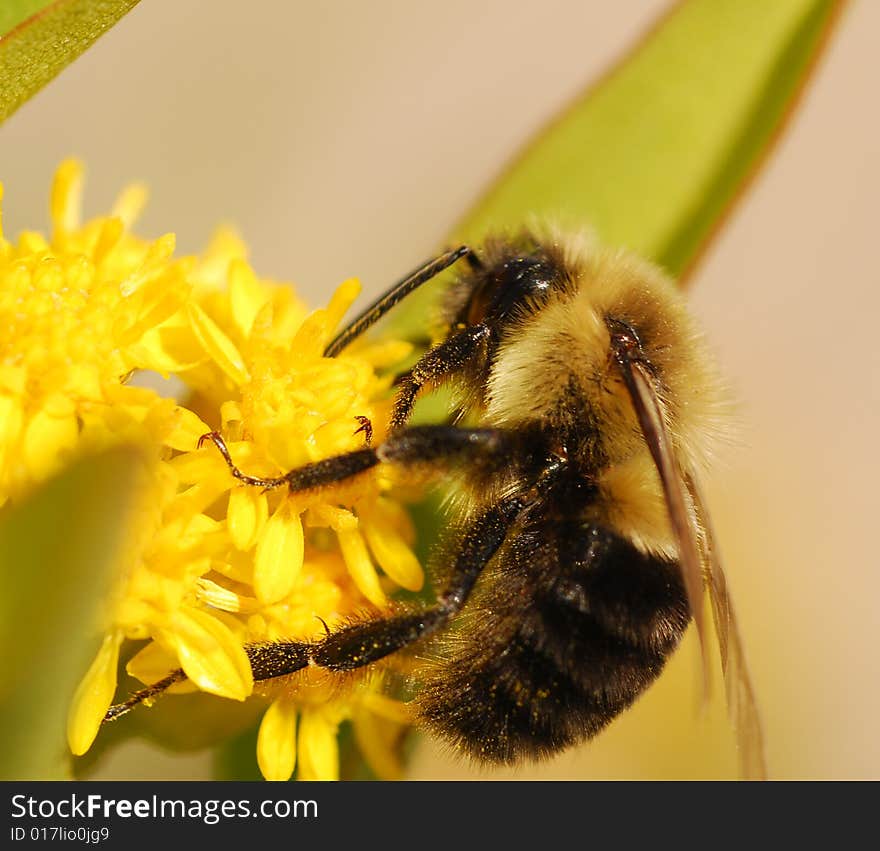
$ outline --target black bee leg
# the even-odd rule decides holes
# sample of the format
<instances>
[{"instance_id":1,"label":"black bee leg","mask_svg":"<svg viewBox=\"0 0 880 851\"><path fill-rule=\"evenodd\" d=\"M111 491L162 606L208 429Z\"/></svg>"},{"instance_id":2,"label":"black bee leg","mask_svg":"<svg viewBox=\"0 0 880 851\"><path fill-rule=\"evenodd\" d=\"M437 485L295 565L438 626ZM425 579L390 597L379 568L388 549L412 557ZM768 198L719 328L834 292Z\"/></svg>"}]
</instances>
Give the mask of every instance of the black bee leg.
<instances>
[{"instance_id":1,"label":"black bee leg","mask_svg":"<svg viewBox=\"0 0 880 851\"><path fill-rule=\"evenodd\" d=\"M533 499L533 493L509 497L480 517L464 535L453 572L453 578L434 606L423 611L352 625L329 635L319 643L287 642L247 645L245 649L252 666L254 679L259 681L294 672L312 663L335 670L346 670L361 666L391 653L440 627L461 608L480 572L502 542L511 523L522 507ZM407 465L450 466L466 463L500 464L511 452L511 436L497 429L467 429L448 426L422 426L404 429L376 447L358 450L304 466L275 479L260 479L248 476L236 468L221 437L213 432L203 438L212 440L226 459L234 476L245 483L263 487L286 484L294 491L326 486L346 479L383 462ZM110 707L103 720L112 720L185 678L184 671L178 669L162 680L134 694L124 702Z\"/></svg>"},{"instance_id":2,"label":"black bee leg","mask_svg":"<svg viewBox=\"0 0 880 851\"><path fill-rule=\"evenodd\" d=\"M209 441L213 442L224 459L232 475L244 484L261 487L265 490L269 490L285 485L287 481L285 476L265 478L251 476L242 472L235 464L232 459L223 437L217 432L210 432L201 436L198 441L198 448L202 448L205 443Z\"/></svg>"},{"instance_id":3,"label":"black bee leg","mask_svg":"<svg viewBox=\"0 0 880 851\"><path fill-rule=\"evenodd\" d=\"M199 446L209 440L214 443L226 462L233 477L245 484L270 490L286 485L292 492L308 490L341 481L363 472L380 462L375 449L367 448L346 453L296 468L281 476L264 478L252 476L245 473L234 463L222 436L215 431L200 437Z\"/></svg>"},{"instance_id":4,"label":"black bee leg","mask_svg":"<svg viewBox=\"0 0 880 851\"><path fill-rule=\"evenodd\" d=\"M461 329L423 355L410 371L398 377L395 383L399 387L394 403L389 430L394 431L403 427L411 414L418 393L425 384L439 381L460 369L469 361L491 334L491 330L486 324L477 324Z\"/></svg>"},{"instance_id":5,"label":"black bee leg","mask_svg":"<svg viewBox=\"0 0 880 851\"><path fill-rule=\"evenodd\" d=\"M504 499L478 517L463 535L452 570L452 578L433 606L409 613L357 623L332 632L318 642L283 642L250 645L245 648L250 659L255 681L291 674L310 665L340 672L350 671L375 662L437 631L461 610L481 572L502 544L511 526L528 503L525 497L518 495Z\"/></svg>"},{"instance_id":6,"label":"black bee leg","mask_svg":"<svg viewBox=\"0 0 880 851\"><path fill-rule=\"evenodd\" d=\"M366 471L380 463L452 465L466 461L488 463L501 456L510 439L505 433L495 429L466 429L447 426L422 426L401 430L378 446L359 449L298 467L282 476L267 478L260 478L245 474L235 465L221 436L216 433L206 434L200 441L210 440L217 446L234 477L245 484L271 489L286 485L291 492L306 491L338 483Z\"/></svg>"},{"instance_id":7,"label":"black bee leg","mask_svg":"<svg viewBox=\"0 0 880 851\"><path fill-rule=\"evenodd\" d=\"M134 693L125 701L110 707L103 718L104 722L115 720L128 712L136 706L163 693L171 686L186 679L183 669L177 669L161 680Z\"/></svg>"},{"instance_id":8,"label":"black bee leg","mask_svg":"<svg viewBox=\"0 0 880 851\"><path fill-rule=\"evenodd\" d=\"M466 246L461 246L420 266L406 277L394 285L383 295L348 324L327 346L324 353L326 357L334 357L408 295L423 284L435 277L462 257L469 255L470 249Z\"/></svg>"},{"instance_id":9,"label":"black bee leg","mask_svg":"<svg viewBox=\"0 0 880 851\"><path fill-rule=\"evenodd\" d=\"M355 430L354 435L363 432L366 446L368 447L372 445L373 431L372 421L366 416L358 416L354 418L360 423L359 427Z\"/></svg>"},{"instance_id":10,"label":"black bee leg","mask_svg":"<svg viewBox=\"0 0 880 851\"><path fill-rule=\"evenodd\" d=\"M469 462L488 464L502 457L509 447L510 438L506 433L496 429L467 429L448 426L419 426L401 430L376 447L369 447L332 457L294 469L282 477L292 492L305 491L338 483L363 472L381 463L392 463L404 465L420 464L447 467Z\"/></svg>"}]
</instances>

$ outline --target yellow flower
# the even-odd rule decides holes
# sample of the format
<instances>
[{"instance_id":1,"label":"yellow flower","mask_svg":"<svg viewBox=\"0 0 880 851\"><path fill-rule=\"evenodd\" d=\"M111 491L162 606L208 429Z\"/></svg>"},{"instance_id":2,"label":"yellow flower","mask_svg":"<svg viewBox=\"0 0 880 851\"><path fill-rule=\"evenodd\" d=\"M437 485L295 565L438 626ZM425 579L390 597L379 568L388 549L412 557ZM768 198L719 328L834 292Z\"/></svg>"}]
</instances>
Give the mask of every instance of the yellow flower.
<instances>
[{"instance_id":1,"label":"yellow flower","mask_svg":"<svg viewBox=\"0 0 880 851\"><path fill-rule=\"evenodd\" d=\"M199 448L200 435L220 431L236 464L255 476L276 475L298 465L363 446L357 418L368 417L381 437L390 380L376 372L407 354L403 343L365 344L330 360L322 352L359 288L353 279L342 284L326 308L308 313L289 287L258 278L247 262L243 245L234 234L221 230L202 257L175 258L172 233L149 242L130 232L146 193L139 185L125 190L109 216L80 223L81 166L70 160L58 169L51 196L52 234L23 233L15 245L0 235L0 483L0 503L16 501L77 455L125 441L142 447L145 459L135 524L118 568L118 584L106 607L103 644L79 688L70 713L68 735L72 752L82 754L91 746L115 692L118 661L126 639L143 642L126 669L148 684L181 666L189 679L172 691L197 689L235 700L246 700L255 689L244 643L292 637L308 639L365 607L385 607L390 590L421 588L423 573L411 550L412 529L383 472L374 470L338 487L304 495L240 486L211 442ZM287 779L298 761L299 777L337 777L336 729L342 720L351 719L368 758L385 775L398 769L387 745L406 718L405 710L380 695L376 676L339 691L306 671L291 688L277 690L260 727L257 759L266 778ZM183 390L177 400L161 396L148 376L173 378Z\"/></svg>"}]
</instances>

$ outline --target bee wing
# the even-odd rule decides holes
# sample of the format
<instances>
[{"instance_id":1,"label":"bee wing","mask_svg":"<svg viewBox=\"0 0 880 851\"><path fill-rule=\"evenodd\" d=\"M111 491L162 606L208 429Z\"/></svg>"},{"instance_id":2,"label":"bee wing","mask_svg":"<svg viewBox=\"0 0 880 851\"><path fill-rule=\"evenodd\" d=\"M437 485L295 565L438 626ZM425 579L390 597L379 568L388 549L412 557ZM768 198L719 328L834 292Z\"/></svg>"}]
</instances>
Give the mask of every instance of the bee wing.
<instances>
[{"instance_id":1,"label":"bee wing","mask_svg":"<svg viewBox=\"0 0 880 851\"><path fill-rule=\"evenodd\" d=\"M728 708L738 744L741 775L748 778L763 780L767 775L761 722L745 658L743 646L709 519L695 481L691 476L684 476L678 463L666 425L663 409L651 375L642 363L621 355L618 360L644 436L660 476L671 524L679 544L680 562L689 603L701 643L704 683L708 692L708 653L702 617L702 596L704 577L709 592L721 657Z\"/></svg>"},{"instance_id":2,"label":"bee wing","mask_svg":"<svg viewBox=\"0 0 880 851\"><path fill-rule=\"evenodd\" d=\"M708 697L710 667L703 612L703 562L698 541L699 531L694 513L690 509L690 499L685 487L684 478L667 429L662 406L655 389L653 378L644 366L638 361L623 357L618 361L642 431L658 471L672 528L679 545L679 560L689 605L695 624L700 643L704 691L704 696Z\"/></svg>"},{"instance_id":3,"label":"bee wing","mask_svg":"<svg viewBox=\"0 0 880 851\"><path fill-rule=\"evenodd\" d=\"M737 740L741 777L752 779L766 779L767 775L762 725L735 615L709 517L695 480L688 475L686 485L702 530L701 547L722 664L728 710Z\"/></svg>"}]
</instances>

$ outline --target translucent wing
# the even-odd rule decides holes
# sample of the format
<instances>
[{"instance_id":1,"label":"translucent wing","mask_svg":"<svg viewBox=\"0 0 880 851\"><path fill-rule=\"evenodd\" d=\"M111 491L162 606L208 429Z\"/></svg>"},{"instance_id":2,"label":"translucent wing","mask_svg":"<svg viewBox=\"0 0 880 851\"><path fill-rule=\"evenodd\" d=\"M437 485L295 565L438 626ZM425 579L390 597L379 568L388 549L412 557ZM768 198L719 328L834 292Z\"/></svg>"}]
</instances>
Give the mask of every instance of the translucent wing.
<instances>
[{"instance_id":1,"label":"translucent wing","mask_svg":"<svg viewBox=\"0 0 880 851\"><path fill-rule=\"evenodd\" d=\"M695 480L688 475L685 480L702 532L700 539L706 584L708 588L719 646L729 715L734 729L737 742L741 776L748 779L767 779L767 774L762 725L733 607L708 514Z\"/></svg>"},{"instance_id":2,"label":"translucent wing","mask_svg":"<svg viewBox=\"0 0 880 851\"><path fill-rule=\"evenodd\" d=\"M672 527L678 542L680 562L688 599L700 642L703 666L704 686L708 694L708 653L702 616L703 585L708 588L720 651L728 710L737 740L741 777L763 780L767 775L761 722L737 624L709 518L695 481L681 470L666 426L663 408L650 373L640 361L631 356L622 338L616 353L618 362L644 436L659 474Z\"/></svg>"},{"instance_id":3,"label":"translucent wing","mask_svg":"<svg viewBox=\"0 0 880 851\"><path fill-rule=\"evenodd\" d=\"M704 691L704 696L709 697L709 657L703 613L703 559L699 543L699 530L689 506L690 501L686 490L685 483L665 422L664 413L650 374L642 364L623 355L619 361L624 379L646 442L658 471L672 528L678 543L679 561L689 605L700 644Z\"/></svg>"}]
</instances>

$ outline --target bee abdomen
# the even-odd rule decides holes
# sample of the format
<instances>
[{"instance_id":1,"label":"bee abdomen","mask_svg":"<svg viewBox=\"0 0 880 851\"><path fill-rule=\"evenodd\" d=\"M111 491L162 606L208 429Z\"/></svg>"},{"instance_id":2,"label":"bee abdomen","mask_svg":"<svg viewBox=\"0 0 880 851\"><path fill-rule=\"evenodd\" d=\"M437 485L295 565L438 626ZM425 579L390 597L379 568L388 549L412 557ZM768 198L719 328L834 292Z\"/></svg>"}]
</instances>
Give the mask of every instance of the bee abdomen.
<instances>
[{"instance_id":1,"label":"bee abdomen","mask_svg":"<svg viewBox=\"0 0 880 851\"><path fill-rule=\"evenodd\" d=\"M435 730L471 756L483 761L509 763L525 758L539 759L595 735L629 704L661 670L664 658L658 654L636 651L625 645L616 645L612 639L574 647L568 653L525 622L507 646L491 656L476 653L469 659L459 659L428 685L421 695L421 715ZM567 665L558 656L570 654ZM583 650L590 655L577 658Z\"/></svg>"},{"instance_id":2,"label":"bee abdomen","mask_svg":"<svg viewBox=\"0 0 880 851\"><path fill-rule=\"evenodd\" d=\"M595 545L582 557L565 565L553 564L552 578L535 583L535 570L542 572L542 565L529 564L529 574L503 576L503 582L520 586L508 599L520 598L520 603L509 608L473 613L458 641L458 648L428 682L420 697L420 711L427 724L459 750L483 762L507 763L549 756L579 741L592 738L629 705L658 676L689 621L684 593L675 565L642 555L623 541L605 538L599 548ZM521 604L524 593L533 595L528 607Z\"/></svg>"}]
</instances>

